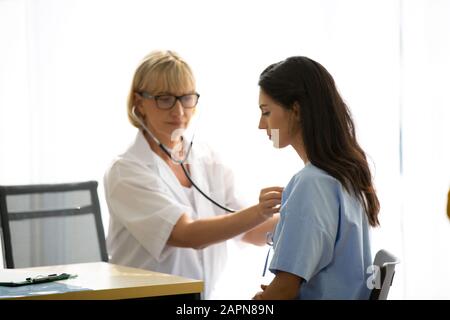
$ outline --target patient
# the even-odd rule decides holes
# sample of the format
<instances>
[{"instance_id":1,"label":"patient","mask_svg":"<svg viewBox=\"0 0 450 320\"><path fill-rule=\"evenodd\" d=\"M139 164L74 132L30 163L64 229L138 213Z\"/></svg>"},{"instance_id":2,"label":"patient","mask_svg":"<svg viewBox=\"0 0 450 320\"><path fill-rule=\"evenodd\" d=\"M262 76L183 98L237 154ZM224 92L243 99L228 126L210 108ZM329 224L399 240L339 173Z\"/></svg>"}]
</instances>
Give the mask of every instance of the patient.
<instances>
[{"instance_id":1,"label":"patient","mask_svg":"<svg viewBox=\"0 0 450 320\"><path fill-rule=\"evenodd\" d=\"M295 56L271 65L262 72L259 81L260 90L259 105L261 112L259 128L265 130L269 137L277 137L276 146L282 148L291 145L306 166L293 176L283 193L279 221L273 237L274 254L268 269L276 276L270 284L261 286L262 290L255 295L253 299L368 299L371 291L366 285L366 271L372 262L369 237L369 226L378 226L379 205L365 153L358 143L351 114L337 90L333 78L321 64L306 57Z\"/></svg>"}]
</instances>

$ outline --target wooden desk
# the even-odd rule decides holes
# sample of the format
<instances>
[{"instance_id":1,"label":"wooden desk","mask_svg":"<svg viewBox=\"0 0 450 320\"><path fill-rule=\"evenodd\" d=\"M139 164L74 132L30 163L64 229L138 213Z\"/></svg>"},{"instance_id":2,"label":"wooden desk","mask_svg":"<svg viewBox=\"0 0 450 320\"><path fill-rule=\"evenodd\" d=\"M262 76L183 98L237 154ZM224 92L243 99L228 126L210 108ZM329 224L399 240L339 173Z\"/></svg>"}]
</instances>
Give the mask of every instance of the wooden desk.
<instances>
[{"instance_id":1,"label":"wooden desk","mask_svg":"<svg viewBox=\"0 0 450 320\"><path fill-rule=\"evenodd\" d=\"M4 282L11 281L12 277L15 281L24 279L31 276L66 273L79 275L76 278L59 281L57 282L85 288L92 290L75 291L60 293L41 294L32 296L24 296L19 298L22 299L82 300L107 299L132 299L157 297L164 298L169 298L178 295L184 295L179 297L190 299L200 299L200 293L203 289L203 281L189 279L177 276L160 273L101 262L88 263L53 266L13 269L0 269L0 282Z\"/></svg>"}]
</instances>

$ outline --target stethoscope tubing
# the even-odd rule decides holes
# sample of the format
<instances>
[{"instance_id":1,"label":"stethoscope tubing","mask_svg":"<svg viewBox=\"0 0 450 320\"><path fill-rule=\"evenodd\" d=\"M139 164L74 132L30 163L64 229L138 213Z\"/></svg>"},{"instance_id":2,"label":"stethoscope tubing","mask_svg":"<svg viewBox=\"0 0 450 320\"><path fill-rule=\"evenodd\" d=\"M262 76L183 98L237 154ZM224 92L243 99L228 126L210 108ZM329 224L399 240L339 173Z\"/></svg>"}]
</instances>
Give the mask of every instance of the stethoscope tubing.
<instances>
[{"instance_id":1,"label":"stethoscope tubing","mask_svg":"<svg viewBox=\"0 0 450 320\"><path fill-rule=\"evenodd\" d=\"M133 106L132 113L140 124L142 128L158 145L163 152L169 156L171 160L180 165L186 177L198 192L208 200L215 205L220 208L230 213L236 212L234 210L226 207L220 204L211 198L202 191L195 183L192 179L187 170L184 164L189 155L193 145L193 136L189 146L189 148L182 160L175 160L172 156L168 149L154 136L140 118L136 115L135 110Z\"/></svg>"}]
</instances>

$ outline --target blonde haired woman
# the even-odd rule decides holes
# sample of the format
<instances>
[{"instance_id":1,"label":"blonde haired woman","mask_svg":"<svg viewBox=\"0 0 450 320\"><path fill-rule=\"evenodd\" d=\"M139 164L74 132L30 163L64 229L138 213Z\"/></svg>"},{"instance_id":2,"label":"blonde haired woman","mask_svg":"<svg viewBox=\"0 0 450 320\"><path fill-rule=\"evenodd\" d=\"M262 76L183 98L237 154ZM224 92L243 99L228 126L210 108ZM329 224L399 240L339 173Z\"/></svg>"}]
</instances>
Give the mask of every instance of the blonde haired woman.
<instances>
[{"instance_id":1,"label":"blonde haired woman","mask_svg":"<svg viewBox=\"0 0 450 320\"><path fill-rule=\"evenodd\" d=\"M228 213L222 208L243 208L233 186L233 174L221 162L213 151L205 146L189 143L181 134L188 126L197 106L200 95L196 92L195 80L191 68L180 56L172 51L154 51L145 57L135 72L128 100L128 119L138 130L134 141L126 151L114 160L104 176L105 194L110 214L110 223L107 241L111 262L124 265L204 280L205 284L203 298L210 298L215 284L225 264L227 240L243 234L240 238L244 241L260 245L265 244L265 235L275 227L282 188L276 187L263 189L260 194L259 203L246 209ZM193 181L203 192L223 207L214 204L192 186ZM185 160L183 167L179 160Z\"/></svg>"}]
</instances>

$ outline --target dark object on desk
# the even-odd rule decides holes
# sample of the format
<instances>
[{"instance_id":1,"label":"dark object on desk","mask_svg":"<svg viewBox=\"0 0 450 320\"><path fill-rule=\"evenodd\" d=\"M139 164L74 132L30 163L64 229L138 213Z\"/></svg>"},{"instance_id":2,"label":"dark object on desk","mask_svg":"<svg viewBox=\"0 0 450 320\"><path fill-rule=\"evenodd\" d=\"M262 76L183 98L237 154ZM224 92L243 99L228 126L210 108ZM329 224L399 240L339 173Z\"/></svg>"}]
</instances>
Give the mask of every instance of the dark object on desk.
<instances>
[{"instance_id":1,"label":"dark object on desk","mask_svg":"<svg viewBox=\"0 0 450 320\"><path fill-rule=\"evenodd\" d=\"M3 236L4 249L6 268L20 268L90 262L108 261L105 238L97 190L98 183L94 180L85 182L13 186L0 186L0 203L1 229Z\"/></svg>"},{"instance_id":2,"label":"dark object on desk","mask_svg":"<svg viewBox=\"0 0 450 320\"><path fill-rule=\"evenodd\" d=\"M25 281L15 282L0 282L0 286L13 287L36 284L55 281L64 280L76 277L76 275L74 275L66 273L62 273L58 275L56 274L51 274L47 276L39 276L32 278L26 278Z\"/></svg>"}]
</instances>

